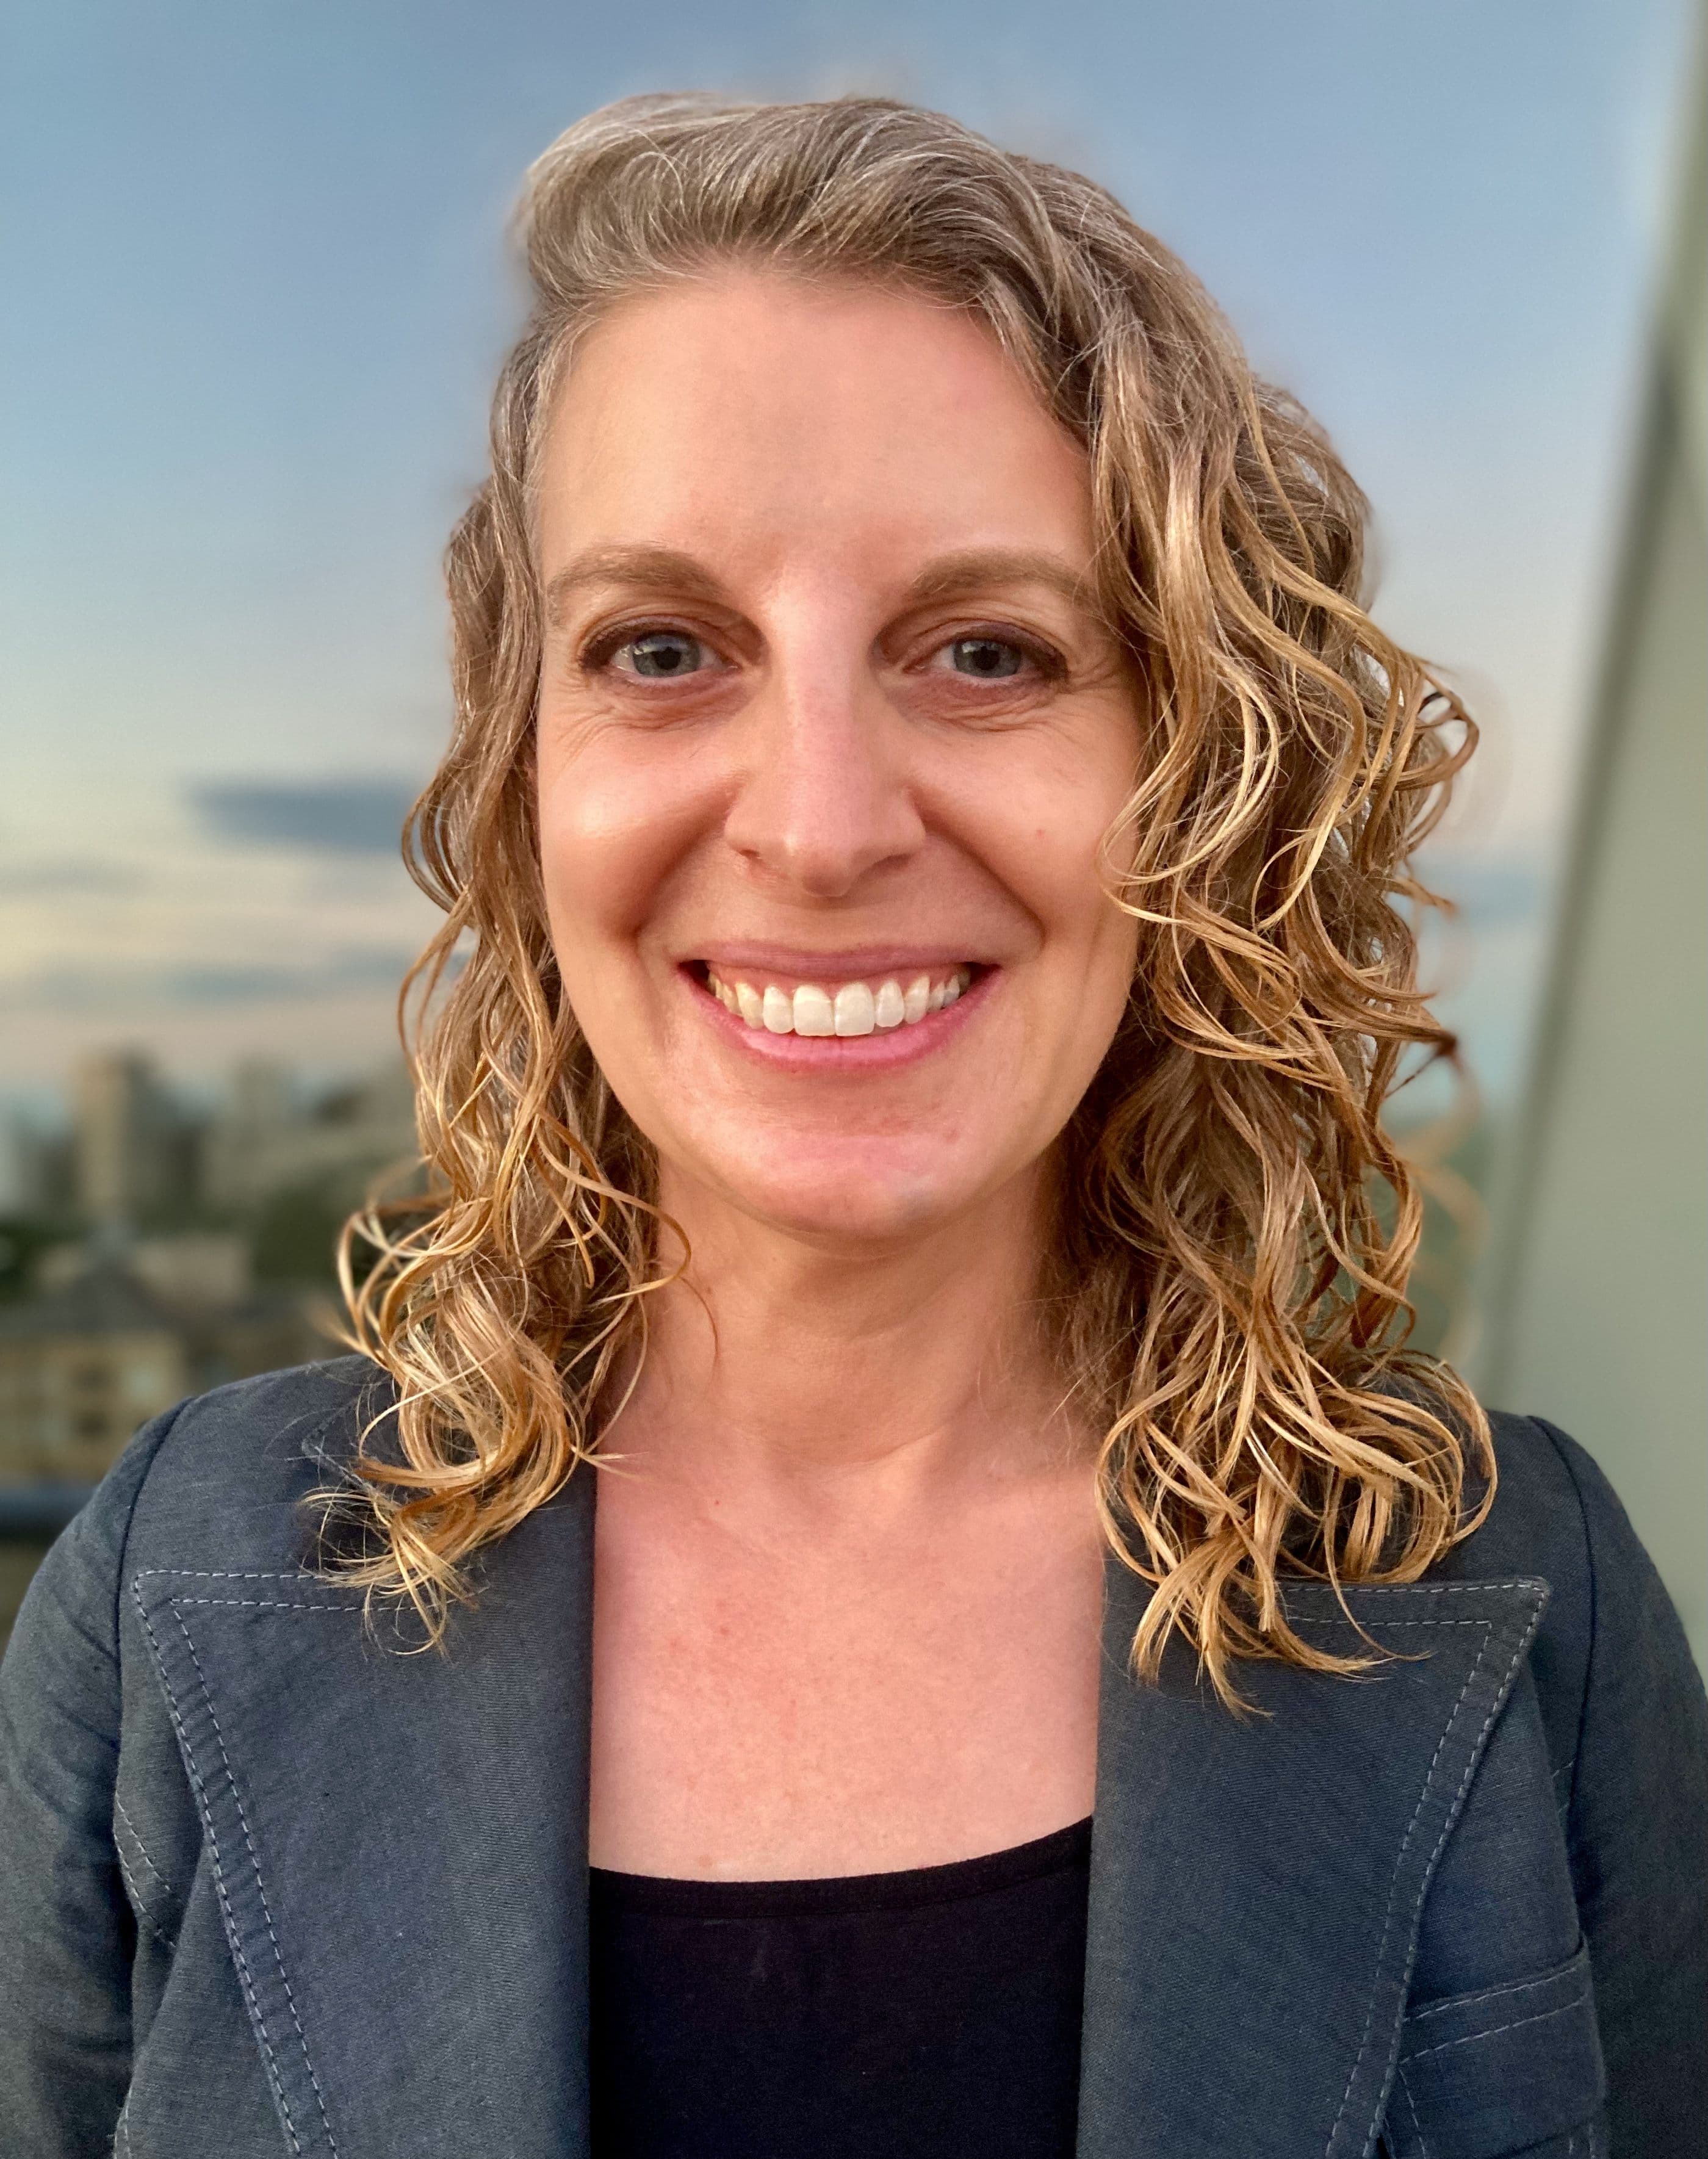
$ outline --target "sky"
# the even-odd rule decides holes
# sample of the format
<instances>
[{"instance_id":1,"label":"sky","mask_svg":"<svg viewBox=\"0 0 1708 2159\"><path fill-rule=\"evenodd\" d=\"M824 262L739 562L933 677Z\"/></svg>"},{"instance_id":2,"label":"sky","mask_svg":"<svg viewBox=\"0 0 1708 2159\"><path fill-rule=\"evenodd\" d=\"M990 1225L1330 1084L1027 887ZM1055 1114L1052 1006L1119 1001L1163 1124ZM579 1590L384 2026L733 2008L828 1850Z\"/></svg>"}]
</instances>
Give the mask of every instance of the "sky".
<instances>
[{"instance_id":1,"label":"sky","mask_svg":"<svg viewBox=\"0 0 1708 2159\"><path fill-rule=\"evenodd\" d=\"M688 86L783 96L879 89L948 110L1009 145L1074 163L1106 183L1209 284L1261 368L1324 420L1375 507L1383 624L1453 676L1485 727L1485 749L1440 858L1468 924L1433 957L1490 1091L1510 1093L1520 1070L1618 524L1656 255L1665 225L1693 11L1680 0L919 0L787 6L635 0L603 9L526 0L13 0L0 60L0 1102L40 1104L82 1048L139 1043L194 1083L258 1050L330 1072L385 1054L397 976L432 924L395 855L400 809L432 767L448 719L438 553L481 468L486 396L522 304L505 225L524 167L564 125L616 95Z\"/></svg>"}]
</instances>

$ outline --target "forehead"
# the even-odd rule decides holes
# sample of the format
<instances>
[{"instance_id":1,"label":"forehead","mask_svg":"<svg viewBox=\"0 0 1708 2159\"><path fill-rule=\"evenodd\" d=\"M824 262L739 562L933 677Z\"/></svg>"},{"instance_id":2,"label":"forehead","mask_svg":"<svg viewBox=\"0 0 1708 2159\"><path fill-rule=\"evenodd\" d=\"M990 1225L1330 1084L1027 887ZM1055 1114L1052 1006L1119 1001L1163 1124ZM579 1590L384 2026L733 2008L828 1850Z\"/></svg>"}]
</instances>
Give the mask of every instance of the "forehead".
<instances>
[{"instance_id":1,"label":"forehead","mask_svg":"<svg viewBox=\"0 0 1708 2159\"><path fill-rule=\"evenodd\" d=\"M975 548L1048 550L1078 570L1089 565L1093 545L1090 488L1084 450L1048 412L988 329L967 313L872 286L731 270L623 302L583 338L557 393L538 469L538 525L543 575L589 546L638 545L687 550L760 573L805 556L841 558L846 569Z\"/></svg>"}]
</instances>

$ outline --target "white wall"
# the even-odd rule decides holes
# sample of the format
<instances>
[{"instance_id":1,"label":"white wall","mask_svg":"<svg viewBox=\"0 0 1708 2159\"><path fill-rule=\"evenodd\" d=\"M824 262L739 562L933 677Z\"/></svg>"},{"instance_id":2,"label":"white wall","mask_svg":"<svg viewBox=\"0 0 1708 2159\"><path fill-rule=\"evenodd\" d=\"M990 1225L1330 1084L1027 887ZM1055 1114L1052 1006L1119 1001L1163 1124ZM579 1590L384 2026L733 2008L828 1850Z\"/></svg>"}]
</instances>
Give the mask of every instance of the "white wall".
<instances>
[{"instance_id":1,"label":"white wall","mask_svg":"<svg viewBox=\"0 0 1708 2159\"><path fill-rule=\"evenodd\" d=\"M1708 1670L1708 269L1700 106L1673 275L1659 313L1655 354L1553 981L1500 1241L1483 1390L1498 1406L1549 1416L1586 1444L1619 1491L1684 1616L1700 1664Z\"/></svg>"}]
</instances>

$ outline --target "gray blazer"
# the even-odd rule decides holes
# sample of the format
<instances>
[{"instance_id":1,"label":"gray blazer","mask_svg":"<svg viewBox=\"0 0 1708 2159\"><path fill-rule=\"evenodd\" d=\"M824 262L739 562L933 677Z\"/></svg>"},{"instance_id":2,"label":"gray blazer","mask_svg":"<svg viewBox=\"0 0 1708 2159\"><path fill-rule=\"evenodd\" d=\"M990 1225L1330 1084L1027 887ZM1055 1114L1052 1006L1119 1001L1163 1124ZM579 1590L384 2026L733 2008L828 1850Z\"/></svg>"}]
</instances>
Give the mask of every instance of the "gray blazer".
<instances>
[{"instance_id":1,"label":"gray blazer","mask_svg":"<svg viewBox=\"0 0 1708 2159\"><path fill-rule=\"evenodd\" d=\"M448 1654L407 1654L364 1629L358 1596L314 1577L301 1500L384 1391L374 1369L353 1358L245 1382L190 1402L147 1426L42 1566L0 1677L0 2141L6 2159L584 2159L588 2151L586 1838L593 1479L583 1474L489 1555L480 1601L453 1618ZM1171 1655L1157 1687L1133 1685L1123 1661L1141 1592L1111 1569L1091 1877L1079 2159L1358 2159L1380 2146L1395 2159L1681 2159L1708 2151L1708 1711L1674 1615L1612 1494L1584 1452L1544 1425L1500 1419L1500 1494L1490 1522L1419 1585L1354 1592L1351 1607L1398 1660L1356 1681L1256 1665L1245 1676L1261 1713L1236 1719L1203 1695L1188 1657ZM1325 1648L1353 1645L1330 1594L1304 1587L1288 1608Z\"/></svg>"}]
</instances>

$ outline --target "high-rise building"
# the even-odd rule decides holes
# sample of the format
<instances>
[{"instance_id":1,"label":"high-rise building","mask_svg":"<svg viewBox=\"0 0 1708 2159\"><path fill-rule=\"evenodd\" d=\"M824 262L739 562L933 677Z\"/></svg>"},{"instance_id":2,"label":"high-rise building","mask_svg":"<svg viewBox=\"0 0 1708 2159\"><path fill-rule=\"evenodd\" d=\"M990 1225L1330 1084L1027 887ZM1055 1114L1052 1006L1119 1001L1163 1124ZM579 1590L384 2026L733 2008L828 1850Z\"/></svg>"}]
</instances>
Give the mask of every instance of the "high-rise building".
<instances>
[{"instance_id":1,"label":"high-rise building","mask_svg":"<svg viewBox=\"0 0 1708 2159\"><path fill-rule=\"evenodd\" d=\"M413 1092L408 1070L400 1059L331 1093L308 1099L294 1088L288 1073L278 1064L256 1060L238 1067L230 1094L214 1116L204 1142L204 1195L210 1207L225 1214L245 1214L276 1193L312 1187L337 1194L340 1206L354 1205L374 1173L417 1157Z\"/></svg>"},{"instance_id":2,"label":"high-rise building","mask_svg":"<svg viewBox=\"0 0 1708 2159\"><path fill-rule=\"evenodd\" d=\"M136 1051L94 1053L81 1060L75 1071L72 1093L75 1201L79 1212L92 1224L137 1224L179 1199L189 1166L181 1120L148 1059Z\"/></svg>"}]
</instances>

